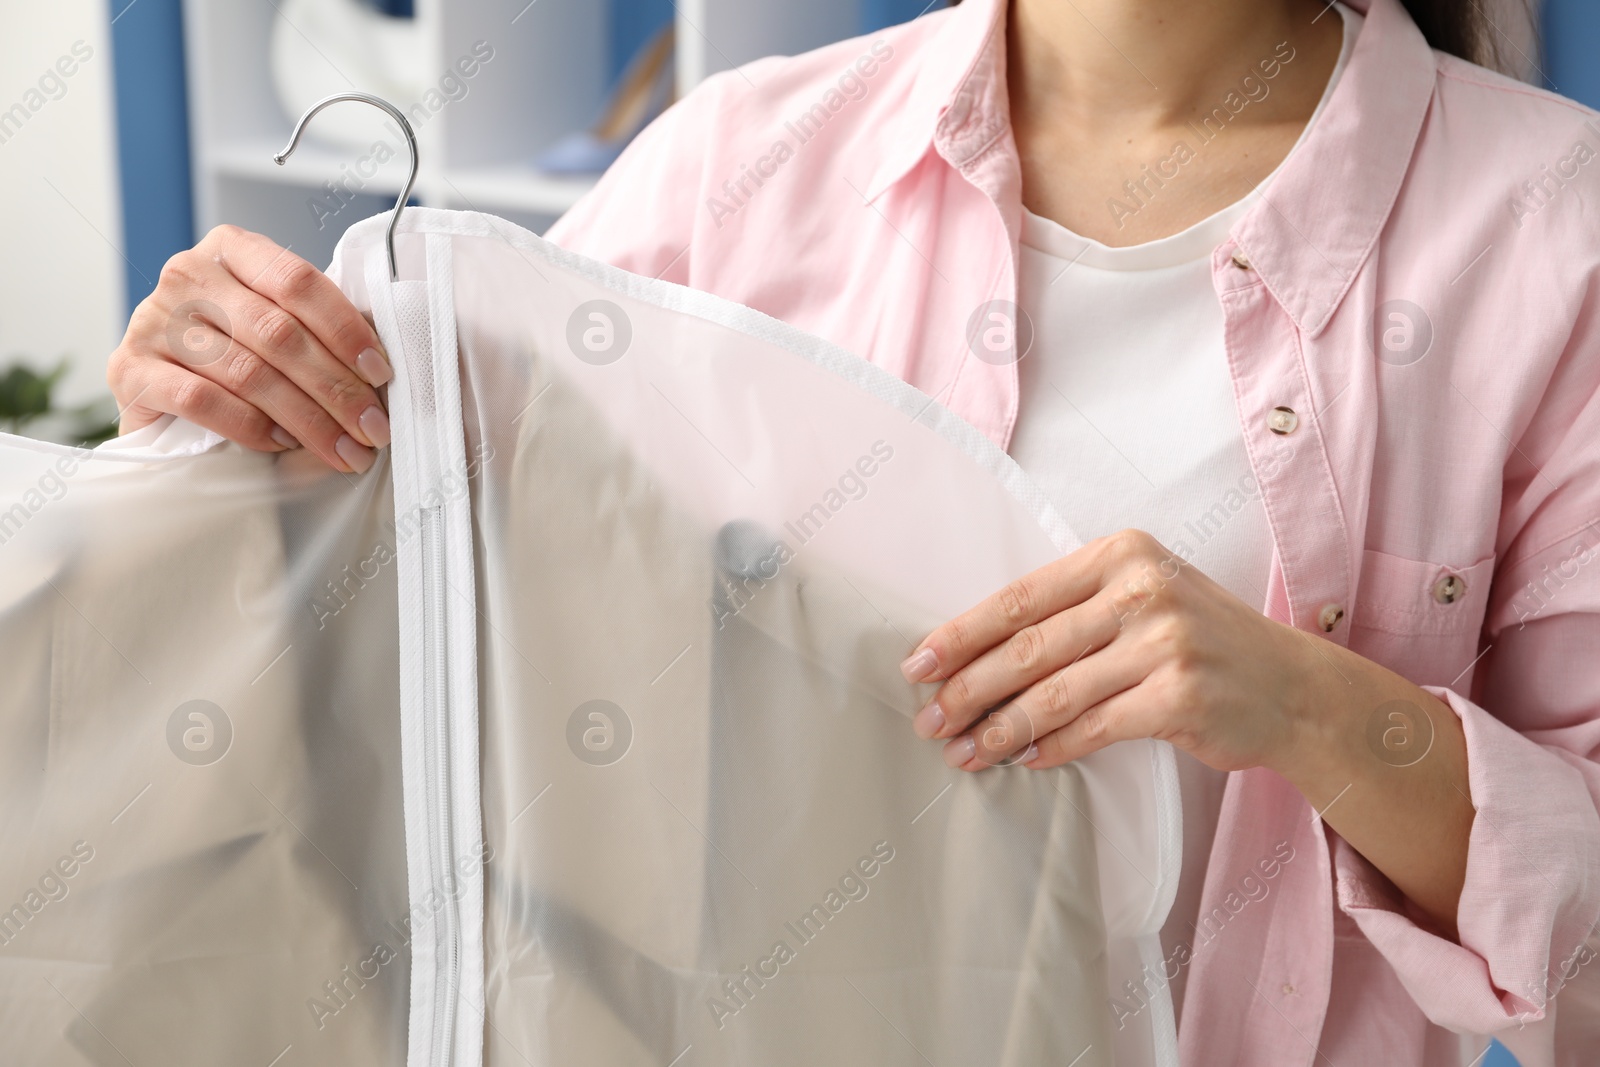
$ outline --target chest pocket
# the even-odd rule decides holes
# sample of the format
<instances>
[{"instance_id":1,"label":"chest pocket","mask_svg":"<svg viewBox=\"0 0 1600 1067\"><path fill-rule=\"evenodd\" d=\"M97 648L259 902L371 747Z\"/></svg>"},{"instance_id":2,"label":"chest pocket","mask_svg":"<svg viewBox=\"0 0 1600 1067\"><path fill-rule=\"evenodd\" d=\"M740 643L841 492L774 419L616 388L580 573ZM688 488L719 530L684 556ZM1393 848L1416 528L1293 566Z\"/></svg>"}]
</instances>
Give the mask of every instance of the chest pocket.
<instances>
[{"instance_id":1,"label":"chest pocket","mask_svg":"<svg viewBox=\"0 0 1600 1067\"><path fill-rule=\"evenodd\" d=\"M1350 648L1421 685L1449 686L1465 693L1470 682L1469 668L1479 654L1479 636L1485 615L1494 564L1493 556L1463 567L1417 560L1369 549L1364 552L1357 604L1351 619Z\"/></svg>"}]
</instances>

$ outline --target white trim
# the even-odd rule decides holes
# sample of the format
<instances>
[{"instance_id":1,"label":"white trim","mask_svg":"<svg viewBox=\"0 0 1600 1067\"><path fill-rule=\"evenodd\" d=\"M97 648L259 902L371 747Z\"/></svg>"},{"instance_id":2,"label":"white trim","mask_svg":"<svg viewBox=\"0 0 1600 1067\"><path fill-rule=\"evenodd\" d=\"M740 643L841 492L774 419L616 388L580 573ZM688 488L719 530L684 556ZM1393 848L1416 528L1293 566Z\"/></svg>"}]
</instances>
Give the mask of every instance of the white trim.
<instances>
[{"instance_id":1,"label":"white trim","mask_svg":"<svg viewBox=\"0 0 1600 1067\"><path fill-rule=\"evenodd\" d=\"M996 478L1026 508L1060 551L1069 551L1082 543L1042 492L1007 453L964 419L909 383L841 347L763 313L705 292L657 279L646 278L565 250L509 222L478 213L408 206L402 215L398 233L440 233L504 240L514 248L643 303L689 315L762 338L821 367L891 405L943 436ZM340 245L381 238L389 215L373 216L351 227Z\"/></svg>"}]
</instances>

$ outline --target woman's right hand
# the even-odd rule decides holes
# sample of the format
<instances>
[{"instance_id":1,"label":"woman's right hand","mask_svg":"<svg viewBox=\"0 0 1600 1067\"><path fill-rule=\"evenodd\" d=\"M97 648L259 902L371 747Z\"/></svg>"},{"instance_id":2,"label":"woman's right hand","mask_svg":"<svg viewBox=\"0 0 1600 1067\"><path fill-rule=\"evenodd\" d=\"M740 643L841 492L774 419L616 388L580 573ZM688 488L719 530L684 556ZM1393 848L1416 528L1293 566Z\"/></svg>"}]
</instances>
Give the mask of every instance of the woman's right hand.
<instances>
[{"instance_id":1,"label":"woman's right hand","mask_svg":"<svg viewBox=\"0 0 1600 1067\"><path fill-rule=\"evenodd\" d=\"M375 449L388 445L391 428L376 389L393 376L374 329L328 278L309 263L261 235L226 225L212 229L196 247L176 255L163 267L156 290L135 309L121 345L111 354L107 377L121 411L121 432L130 433L169 412L258 451L282 451L303 445L337 470L359 473L373 465Z\"/></svg>"}]
</instances>

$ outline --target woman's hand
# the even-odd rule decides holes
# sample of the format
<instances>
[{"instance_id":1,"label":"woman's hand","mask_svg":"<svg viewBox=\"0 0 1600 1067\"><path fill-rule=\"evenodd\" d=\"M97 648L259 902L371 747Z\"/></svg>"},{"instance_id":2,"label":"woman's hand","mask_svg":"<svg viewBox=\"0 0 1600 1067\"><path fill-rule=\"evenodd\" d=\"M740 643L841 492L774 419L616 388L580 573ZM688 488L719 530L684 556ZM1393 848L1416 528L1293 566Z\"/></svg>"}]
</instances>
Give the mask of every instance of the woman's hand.
<instances>
[{"instance_id":1,"label":"woman's hand","mask_svg":"<svg viewBox=\"0 0 1600 1067\"><path fill-rule=\"evenodd\" d=\"M920 737L945 739L945 762L970 772L1005 762L1046 769L1084 756L1117 741L1140 738L1166 739L1220 771L1265 767L1289 780L1333 828L1427 912L1446 936L1452 936L1474 813L1468 791L1465 738L1460 721L1448 705L1403 677L1351 651L1266 618L1140 531L1125 531L1096 541L1026 576L930 634L901 666L909 681L943 680L933 699L913 720ZM1373 743L1397 714L1427 736L1423 754L1401 760Z\"/></svg>"},{"instance_id":2,"label":"woman's hand","mask_svg":"<svg viewBox=\"0 0 1600 1067\"><path fill-rule=\"evenodd\" d=\"M109 359L108 379L121 411L121 432L131 432L169 412L259 451L279 451L304 445L337 470L358 473L371 467L375 449L389 444L389 424L376 390L393 376L374 329L324 274L267 238L229 225L213 229L195 248L174 256L163 268L156 290L133 311L125 338Z\"/></svg>"},{"instance_id":3,"label":"woman's hand","mask_svg":"<svg viewBox=\"0 0 1600 1067\"><path fill-rule=\"evenodd\" d=\"M942 687L913 723L924 738L949 738L944 754L950 766L974 770L1011 759L1040 769L1073 760L1118 740L1152 737L1170 741L1218 770L1283 765L1299 744L1316 699L1305 687L1310 661L1319 654L1309 637L1261 615L1140 531L1126 531L1099 540L1019 580L931 634L902 668L912 680L944 679Z\"/></svg>"}]
</instances>

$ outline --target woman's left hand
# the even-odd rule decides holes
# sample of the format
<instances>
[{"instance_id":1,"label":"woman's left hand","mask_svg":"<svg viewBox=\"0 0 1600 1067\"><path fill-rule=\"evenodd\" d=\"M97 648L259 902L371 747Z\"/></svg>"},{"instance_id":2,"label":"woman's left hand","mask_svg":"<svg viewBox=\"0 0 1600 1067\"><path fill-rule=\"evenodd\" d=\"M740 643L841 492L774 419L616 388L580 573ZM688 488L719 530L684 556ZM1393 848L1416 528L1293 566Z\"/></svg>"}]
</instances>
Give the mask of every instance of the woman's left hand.
<instances>
[{"instance_id":1,"label":"woman's left hand","mask_svg":"<svg viewBox=\"0 0 1600 1067\"><path fill-rule=\"evenodd\" d=\"M934 698L914 719L914 729L923 738L946 738L945 762L969 770L1018 761L1036 769L1057 766L1120 740L1149 737L1167 740L1221 771L1263 766L1283 770L1304 747L1307 727L1321 721L1311 677L1330 666L1316 639L1263 616L1141 531L1129 530L1100 539L1020 579L932 633L901 666L910 681L944 680Z\"/></svg>"},{"instance_id":2,"label":"woman's left hand","mask_svg":"<svg viewBox=\"0 0 1600 1067\"><path fill-rule=\"evenodd\" d=\"M1343 647L1268 619L1138 530L1100 539L1026 576L930 634L901 666L909 681L943 680L933 700L917 714L913 726L922 737L946 739L945 762L968 772L1007 762L1039 769L1057 766L1123 739L1166 739L1219 771L1266 767L1292 783L1328 824L1428 914L1444 936L1453 938L1475 811L1468 791L1466 738L1460 720L1445 702L1400 675ZM1407 727L1415 727L1421 753L1398 759L1372 738L1387 738L1396 708Z\"/></svg>"},{"instance_id":3,"label":"woman's left hand","mask_svg":"<svg viewBox=\"0 0 1600 1067\"><path fill-rule=\"evenodd\" d=\"M1453 940L1474 817L1467 779L1467 737L1451 706L1394 672L1339 645L1268 619L1140 531L1128 530L1097 540L1019 580L932 633L900 667L910 681L943 681L914 722L918 735L943 738L945 763L969 772L1006 762L1046 769L1133 737L1159 737L1224 772L1263 766L1287 778L1325 821L1433 918L1439 932ZM1387 738L1395 708L1421 744L1421 755L1396 758L1372 737Z\"/></svg>"}]
</instances>

